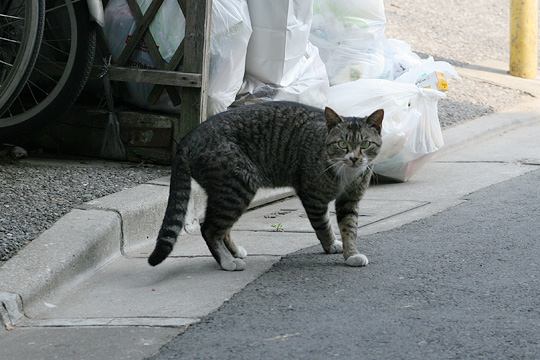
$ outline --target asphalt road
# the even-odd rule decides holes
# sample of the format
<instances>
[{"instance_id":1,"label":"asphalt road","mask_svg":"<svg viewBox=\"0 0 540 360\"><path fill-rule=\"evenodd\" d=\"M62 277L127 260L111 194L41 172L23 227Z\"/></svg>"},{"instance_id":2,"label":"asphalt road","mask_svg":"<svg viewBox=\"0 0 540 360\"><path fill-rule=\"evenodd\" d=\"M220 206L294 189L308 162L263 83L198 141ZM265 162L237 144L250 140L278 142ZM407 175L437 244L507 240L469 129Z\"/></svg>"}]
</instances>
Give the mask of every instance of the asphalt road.
<instances>
[{"instance_id":1,"label":"asphalt road","mask_svg":"<svg viewBox=\"0 0 540 360\"><path fill-rule=\"evenodd\" d=\"M428 218L391 231L372 235L362 240L362 247L370 259L369 266L361 269L345 267L338 255L322 255L318 247L288 256L199 324L193 326L161 349L154 359L482 359L540 359L540 211L539 198L540 170L529 174L491 187L470 195L465 203Z\"/></svg>"}]
</instances>

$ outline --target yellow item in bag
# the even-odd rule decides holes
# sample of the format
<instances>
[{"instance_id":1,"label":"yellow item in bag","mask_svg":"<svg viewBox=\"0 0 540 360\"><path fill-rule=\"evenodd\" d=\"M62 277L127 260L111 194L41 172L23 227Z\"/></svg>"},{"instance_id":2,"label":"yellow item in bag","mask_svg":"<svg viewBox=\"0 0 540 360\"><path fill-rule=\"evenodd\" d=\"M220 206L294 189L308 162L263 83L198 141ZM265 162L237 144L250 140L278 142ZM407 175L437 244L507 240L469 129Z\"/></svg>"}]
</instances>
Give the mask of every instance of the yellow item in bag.
<instances>
[{"instance_id":1,"label":"yellow item in bag","mask_svg":"<svg viewBox=\"0 0 540 360\"><path fill-rule=\"evenodd\" d=\"M416 83L417 86L423 88L430 88L435 90L444 91L448 91L448 83L445 76L442 72L435 71L431 73L423 75Z\"/></svg>"}]
</instances>

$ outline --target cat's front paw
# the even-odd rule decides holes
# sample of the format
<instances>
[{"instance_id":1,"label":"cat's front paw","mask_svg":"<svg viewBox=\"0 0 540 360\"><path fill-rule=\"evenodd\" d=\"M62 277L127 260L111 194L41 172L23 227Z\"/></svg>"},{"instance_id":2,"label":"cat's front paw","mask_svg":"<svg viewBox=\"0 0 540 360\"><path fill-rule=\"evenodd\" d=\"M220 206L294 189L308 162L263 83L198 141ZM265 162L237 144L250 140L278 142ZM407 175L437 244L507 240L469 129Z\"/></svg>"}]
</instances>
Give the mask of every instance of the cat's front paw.
<instances>
[{"instance_id":1,"label":"cat's front paw","mask_svg":"<svg viewBox=\"0 0 540 360\"><path fill-rule=\"evenodd\" d=\"M223 270L230 271L241 271L245 269L246 265L244 261L238 258L234 258L234 259L230 261L226 261L226 260L221 262L220 265Z\"/></svg>"},{"instance_id":2,"label":"cat's front paw","mask_svg":"<svg viewBox=\"0 0 540 360\"><path fill-rule=\"evenodd\" d=\"M324 249L327 254L335 254L342 253L343 251L343 246L341 241L337 241L337 239L328 249Z\"/></svg>"},{"instance_id":3,"label":"cat's front paw","mask_svg":"<svg viewBox=\"0 0 540 360\"><path fill-rule=\"evenodd\" d=\"M369 261L367 257L363 254L356 254L349 257L345 260L346 265L354 267L359 267L368 265Z\"/></svg>"}]
</instances>

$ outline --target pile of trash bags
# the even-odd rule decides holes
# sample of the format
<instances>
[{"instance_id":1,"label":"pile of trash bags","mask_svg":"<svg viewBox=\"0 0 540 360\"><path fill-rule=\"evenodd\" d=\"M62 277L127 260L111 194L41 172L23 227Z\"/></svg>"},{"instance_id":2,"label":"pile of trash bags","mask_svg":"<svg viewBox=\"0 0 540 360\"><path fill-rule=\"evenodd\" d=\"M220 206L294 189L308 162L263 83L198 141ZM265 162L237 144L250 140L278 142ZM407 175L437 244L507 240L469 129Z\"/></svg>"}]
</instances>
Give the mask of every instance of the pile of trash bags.
<instances>
[{"instance_id":1,"label":"pile of trash bags","mask_svg":"<svg viewBox=\"0 0 540 360\"><path fill-rule=\"evenodd\" d=\"M437 111L438 101L445 96L449 78L460 78L451 65L431 58L422 59L403 41L386 38L384 32L386 19L383 0L213 0L210 54L210 73L208 89L208 116L224 111L229 107L264 101L286 100L299 102L321 108L329 106L344 116L365 116L380 108L386 110L382 129L383 147L374 167L377 174L399 181L406 181L444 144ZM184 37L185 20L178 6L177 0L165 0L150 28L163 58L168 61ZM126 0L110 0L106 9L105 33L113 57L119 57L128 37L134 32L135 25ZM141 107L173 112L177 111L165 92L155 105L146 102L152 85L142 84L129 84L127 100ZM150 67L154 65L145 48L141 44L130 61L131 66ZM144 13L152 0L136 0Z\"/></svg>"}]
</instances>

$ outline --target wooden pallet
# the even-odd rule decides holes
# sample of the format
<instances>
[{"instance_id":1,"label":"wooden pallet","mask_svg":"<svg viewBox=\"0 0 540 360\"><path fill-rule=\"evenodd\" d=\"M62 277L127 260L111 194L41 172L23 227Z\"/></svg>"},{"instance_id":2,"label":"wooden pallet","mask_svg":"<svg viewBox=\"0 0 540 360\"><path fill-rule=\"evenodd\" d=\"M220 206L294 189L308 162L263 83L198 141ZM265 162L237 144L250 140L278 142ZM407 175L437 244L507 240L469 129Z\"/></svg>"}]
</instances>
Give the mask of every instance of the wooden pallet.
<instances>
[{"instance_id":1,"label":"wooden pallet","mask_svg":"<svg viewBox=\"0 0 540 360\"><path fill-rule=\"evenodd\" d=\"M208 81L209 63L210 16L212 7L212 0L177 0L186 20L185 37L168 63L162 58L155 40L148 28L165 0L153 0L144 16L136 0L126 0L135 19L136 28L119 57L109 68L109 79L114 81L148 83L154 85L148 99L148 103L155 103L165 90L175 106L180 104L180 118L176 117L172 129L173 147L189 131L205 120L206 112L206 93ZM155 65L155 69L147 69L133 68L126 66L141 41L145 44Z\"/></svg>"}]
</instances>

